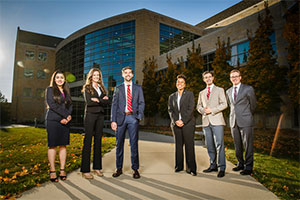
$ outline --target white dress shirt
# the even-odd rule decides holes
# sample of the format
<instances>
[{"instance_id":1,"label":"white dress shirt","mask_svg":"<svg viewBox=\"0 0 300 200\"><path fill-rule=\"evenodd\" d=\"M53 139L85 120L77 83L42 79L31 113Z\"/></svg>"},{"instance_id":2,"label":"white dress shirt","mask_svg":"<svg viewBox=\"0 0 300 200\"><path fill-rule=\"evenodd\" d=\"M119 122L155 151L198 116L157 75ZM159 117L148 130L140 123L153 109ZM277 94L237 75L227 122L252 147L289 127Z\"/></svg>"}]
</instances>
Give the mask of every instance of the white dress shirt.
<instances>
[{"instance_id":1,"label":"white dress shirt","mask_svg":"<svg viewBox=\"0 0 300 200\"><path fill-rule=\"evenodd\" d=\"M177 95L177 101L179 113L179 120L181 120L180 108L180 104L181 96L180 97L179 92L177 92L178 97Z\"/></svg>"},{"instance_id":2,"label":"white dress shirt","mask_svg":"<svg viewBox=\"0 0 300 200\"><path fill-rule=\"evenodd\" d=\"M238 93L241 83L237 84L239 85L233 85L232 94L232 99L234 102L234 92L236 86L236 95L238 95Z\"/></svg>"},{"instance_id":3,"label":"white dress shirt","mask_svg":"<svg viewBox=\"0 0 300 200\"><path fill-rule=\"evenodd\" d=\"M93 84L93 88L97 91L99 97L100 97L102 93L100 89L100 86L99 83L97 89Z\"/></svg>"},{"instance_id":4,"label":"white dress shirt","mask_svg":"<svg viewBox=\"0 0 300 200\"><path fill-rule=\"evenodd\" d=\"M210 96L212 92L212 88L214 87L214 84L210 84L212 85L206 87L207 90L206 97L208 92L208 87L210 87Z\"/></svg>"}]
</instances>

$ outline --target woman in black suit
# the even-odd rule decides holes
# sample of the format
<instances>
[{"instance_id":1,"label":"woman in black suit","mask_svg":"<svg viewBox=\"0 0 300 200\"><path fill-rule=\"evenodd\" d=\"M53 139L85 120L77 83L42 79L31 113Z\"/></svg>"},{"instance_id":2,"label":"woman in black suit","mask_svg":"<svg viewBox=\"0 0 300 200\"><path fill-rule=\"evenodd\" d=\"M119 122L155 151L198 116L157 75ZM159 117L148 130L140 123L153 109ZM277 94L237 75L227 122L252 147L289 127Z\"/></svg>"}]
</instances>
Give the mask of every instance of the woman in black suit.
<instances>
[{"instance_id":1,"label":"woman in black suit","mask_svg":"<svg viewBox=\"0 0 300 200\"><path fill-rule=\"evenodd\" d=\"M65 167L67 152L66 147L69 143L69 123L71 119L72 105L69 88L66 82L65 75L59 70L54 72L51 78L50 85L46 90L46 104L47 108L46 117L46 125L48 144L48 158L50 165L50 180L53 182L59 182L56 174L55 165L56 151L56 147L59 146L60 171L59 175L62 180L66 180L66 176Z\"/></svg>"},{"instance_id":2,"label":"woman in black suit","mask_svg":"<svg viewBox=\"0 0 300 200\"><path fill-rule=\"evenodd\" d=\"M194 109L194 96L192 92L185 90L186 82L186 77L183 75L178 75L177 77L176 86L178 91L174 93L169 96L168 109L169 114L171 119L171 127L173 134L175 137L176 150L175 157L176 161L175 168L175 172L179 172L183 170L184 166L183 151L183 144L185 147L186 165L186 172L194 176L198 175L197 174L196 169L195 155L194 146L194 141L195 121L193 113Z\"/></svg>"},{"instance_id":3,"label":"woman in black suit","mask_svg":"<svg viewBox=\"0 0 300 200\"><path fill-rule=\"evenodd\" d=\"M91 179L94 177L90 173L90 164L91 146L92 138L94 135L94 152L93 165L94 173L99 176L103 176L102 170L102 161L101 150L102 138L104 122L104 106L109 104L109 100L107 96L106 97L107 92L103 83L101 71L97 68L92 68L89 72L87 76L86 82L84 86L82 92L84 93L85 105L85 116L84 120L85 130L85 135L82 153L82 159L81 168L82 176L87 179Z\"/></svg>"}]
</instances>

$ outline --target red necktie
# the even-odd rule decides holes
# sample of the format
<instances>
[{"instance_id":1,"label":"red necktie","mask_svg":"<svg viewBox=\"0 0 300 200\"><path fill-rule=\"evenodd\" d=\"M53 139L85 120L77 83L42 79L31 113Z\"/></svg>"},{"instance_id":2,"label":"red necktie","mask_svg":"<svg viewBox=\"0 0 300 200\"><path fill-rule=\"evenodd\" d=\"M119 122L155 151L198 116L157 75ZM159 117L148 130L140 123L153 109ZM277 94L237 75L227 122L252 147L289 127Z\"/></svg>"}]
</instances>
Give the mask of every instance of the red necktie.
<instances>
[{"instance_id":1,"label":"red necktie","mask_svg":"<svg viewBox=\"0 0 300 200\"><path fill-rule=\"evenodd\" d=\"M130 85L127 85L127 108L129 112L132 112L131 97Z\"/></svg>"},{"instance_id":2,"label":"red necktie","mask_svg":"<svg viewBox=\"0 0 300 200\"><path fill-rule=\"evenodd\" d=\"M208 87L207 98L208 100L210 96L210 87Z\"/></svg>"}]
</instances>

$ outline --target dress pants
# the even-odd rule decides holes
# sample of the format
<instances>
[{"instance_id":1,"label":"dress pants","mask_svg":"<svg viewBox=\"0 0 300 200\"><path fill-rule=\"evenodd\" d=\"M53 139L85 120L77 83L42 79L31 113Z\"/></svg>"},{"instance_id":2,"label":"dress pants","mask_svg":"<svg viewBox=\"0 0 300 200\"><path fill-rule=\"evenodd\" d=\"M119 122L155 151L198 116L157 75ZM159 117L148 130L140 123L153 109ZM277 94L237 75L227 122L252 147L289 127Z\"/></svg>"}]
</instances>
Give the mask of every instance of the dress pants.
<instances>
[{"instance_id":1,"label":"dress pants","mask_svg":"<svg viewBox=\"0 0 300 200\"><path fill-rule=\"evenodd\" d=\"M123 124L119 126L120 125L117 126L116 137L117 142L116 149L116 168L118 169L122 169L123 167L124 142L125 138L126 130L128 130L131 152L131 167L134 171L135 170L139 169L139 164L138 143L138 138L139 124L139 120L133 115L126 115Z\"/></svg>"},{"instance_id":2,"label":"dress pants","mask_svg":"<svg viewBox=\"0 0 300 200\"><path fill-rule=\"evenodd\" d=\"M194 142L194 138L195 126L188 123L188 124L181 127L176 126L176 125L172 127L173 133L175 136L176 151L175 154L175 169L183 170L184 166L183 145L185 146L186 169L188 171L190 171L196 173L197 168L196 166L195 157Z\"/></svg>"},{"instance_id":3,"label":"dress pants","mask_svg":"<svg viewBox=\"0 0 300 200\"><path fill-rule=\"evenodd\" d=\"M85 118L85 132L84 143L82 153L82 155L81 172L85 173L90 172L90 164L91 150L91 146L93 135L94 137L94 150L93 165L93 169L97 170L101 170L102 168L102 157L101 152L102 138L104 122L104 115L101 113L86 113Z\"/></svg>"},{"instance_id":4,"label":"dress pants","mask_svg":"<svg viewBox=\"0 0 300 200\"><path fill-rule=\"evenodd\" d=\"M203 127L208 154L210 158L210 168L215 168L219 167L221 171L225 171L226 167L225 151L224 144L224 126L222 125L215 125L209 124L208 126L204 127Z\"/></svg>"},{"instance_id":5,"label":"dress pants","mask_svg":"<svg viewBox=\"0 0 300 200\"><path fill-rule=\"evenodd\" d=\"M236 124L235 127L231 128L232 138L233 136L236 154L236 157L238 161L238 166L243 167L245 166L245 169L248 170L252 170L253 168L253 127L238 127ZM243 145L245 149L245 160L243 157Z\"/></svg>"}]
</instances>

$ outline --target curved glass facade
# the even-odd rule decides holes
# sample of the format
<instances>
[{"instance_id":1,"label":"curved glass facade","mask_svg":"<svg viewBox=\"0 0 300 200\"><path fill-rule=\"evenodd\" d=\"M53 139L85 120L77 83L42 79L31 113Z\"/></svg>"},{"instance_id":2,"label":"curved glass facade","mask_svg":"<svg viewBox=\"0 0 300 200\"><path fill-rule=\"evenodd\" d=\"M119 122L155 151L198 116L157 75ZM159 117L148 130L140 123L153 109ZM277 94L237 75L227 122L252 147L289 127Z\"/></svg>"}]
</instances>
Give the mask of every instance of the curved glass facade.
<instances>
[{"instance_id":1,"label":"curved glass facade","mask_svg":"<svg viewBox=\"0 0 300 200\"><path fill-rule=\"evenodd\" d=\"M75 82L85 80L87 74L92 67L101 68L104 83L109 93L109 96L112 96L114 87L124 81L121 74L121 69L126 66L131 66L135 71L135 20L126 22L106 27L95 31L80 37L72 41L59 50L56 55L56 69L60 69L66 72L72 73L75 77ZM73 98L74 110L72 115L73 119L73 125L82 125L84 112L84 104L81 91L82 85L81 86L71 87L71 95ZM110 109L108 106L105 110L105 119L109 121Z\"/></svg>"},{"instance_id":2,"label":"curved glass facade","mask_svg":"<svg viewBox=\"0 0 300 200\"><path fill-rule=\"evenodd\" d=\"M135 21L130 21L128 22L107 27L86 35L85 38L84 61L84 76L88 73L91 68L95 67L99 67L102 71L104 84L110 92L111 95L114 87L124 81L121 75L121 69L126 66L131 66L134 71L135 61Z\"/></svg>"}]
</instances>

